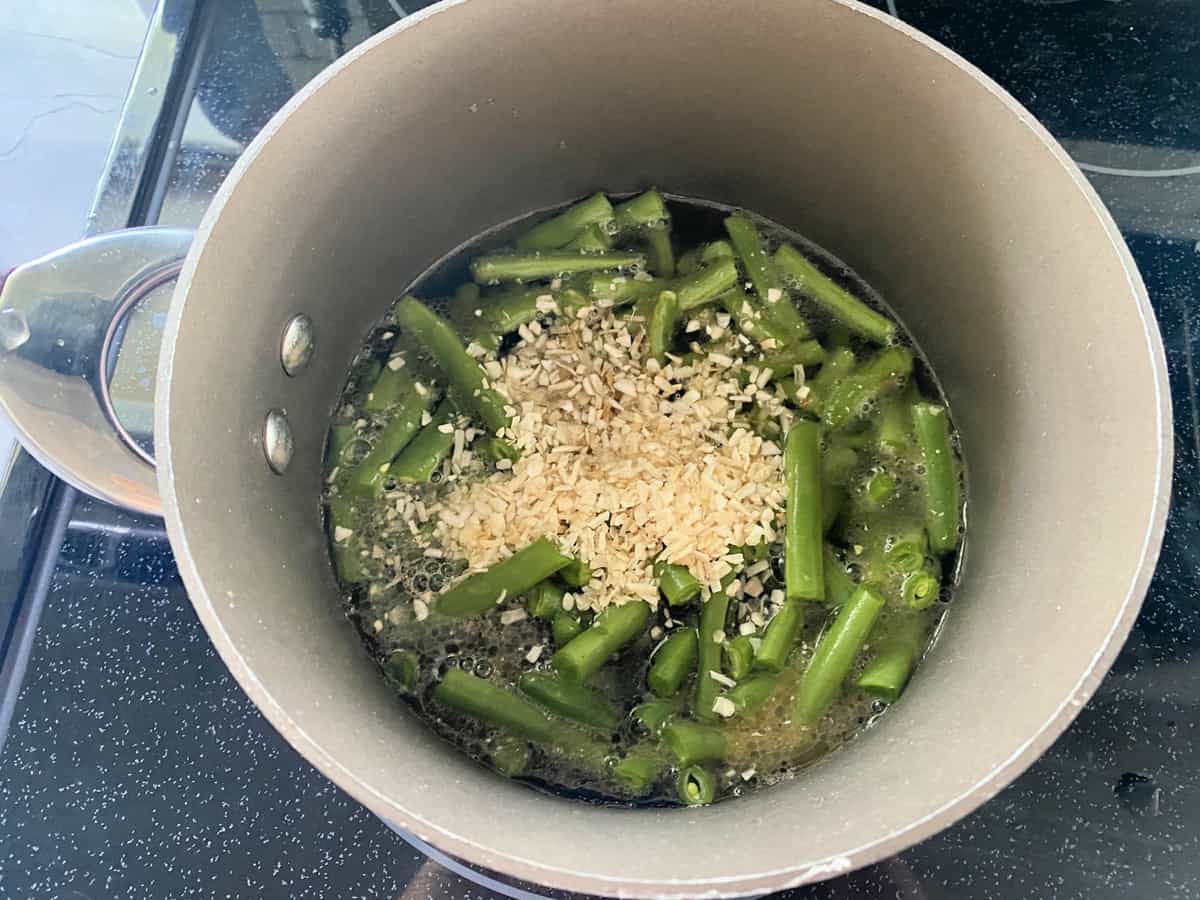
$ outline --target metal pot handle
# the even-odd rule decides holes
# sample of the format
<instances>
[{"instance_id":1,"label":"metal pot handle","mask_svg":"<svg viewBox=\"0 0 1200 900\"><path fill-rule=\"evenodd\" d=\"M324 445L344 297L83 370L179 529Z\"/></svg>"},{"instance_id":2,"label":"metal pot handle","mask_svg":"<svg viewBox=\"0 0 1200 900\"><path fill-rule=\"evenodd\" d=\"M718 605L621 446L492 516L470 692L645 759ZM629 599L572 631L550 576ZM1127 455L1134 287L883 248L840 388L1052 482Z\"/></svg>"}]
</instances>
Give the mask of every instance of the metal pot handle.
<instances>
[{"instance_id":1,"label":"metal pot handle","mask_svg":"<svg viewBox=\"0 0 1200 900\"><path fill-rule=\"evenodd\" d=\"M144 226L91 237L14 269L0 287L0 408L12 422L25 449L51 472L87 494L143 513L161 515L153 457L133 440L115 414L107 377L119 344L120 324L128 311L155 289L177 278L193 236L190 230Z\"/></svg>"}]
</instances>

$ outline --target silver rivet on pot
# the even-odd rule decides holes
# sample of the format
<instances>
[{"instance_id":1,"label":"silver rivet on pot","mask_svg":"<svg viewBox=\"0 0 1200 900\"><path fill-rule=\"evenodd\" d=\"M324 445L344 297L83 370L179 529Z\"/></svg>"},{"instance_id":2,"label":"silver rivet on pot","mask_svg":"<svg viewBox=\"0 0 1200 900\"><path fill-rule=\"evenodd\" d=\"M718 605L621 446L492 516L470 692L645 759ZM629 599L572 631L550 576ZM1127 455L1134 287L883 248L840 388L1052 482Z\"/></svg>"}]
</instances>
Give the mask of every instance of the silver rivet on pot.
<instances>
[{"instance_id":1,"label":"silver rivet on pot","mask_svg":"<svg viewBox=\"0 0 1200 900\"><path fill-rule=\"evenodd\" d=\"M294 452L294 444L291 429L285 413L281 410L273 409L268 412L264 425L263 440L264 451L269 465L276 474L283 474L290 463Z\"/></svg>"},{"instance_id":2,"label":"silver rivet on pot","mask_svg":"<svg viewBox=\"0 0 1200 900\"><path fill-rule=\"evenodd\" d=\"M281 341L281 362L286 375L295 376L306 367L312 356L314 348L314 328L312 320L308 315L302 313L291 316L284 328Z\"/></svg>"}]
</instances>

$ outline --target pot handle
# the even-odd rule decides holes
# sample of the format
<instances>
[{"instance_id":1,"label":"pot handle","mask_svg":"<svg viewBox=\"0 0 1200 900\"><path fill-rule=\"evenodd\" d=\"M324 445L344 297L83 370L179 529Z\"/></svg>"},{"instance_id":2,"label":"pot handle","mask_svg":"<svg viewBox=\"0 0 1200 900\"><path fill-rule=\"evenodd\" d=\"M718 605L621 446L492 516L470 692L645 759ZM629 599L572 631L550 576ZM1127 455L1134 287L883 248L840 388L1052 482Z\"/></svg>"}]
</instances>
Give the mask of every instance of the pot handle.
<instances>
[{"instance_id":1,"label":"pot handle","mask_svg":"<svg viewBox=\"0 0 1200 900\"><path fill-rule=\"evenodd\" d=\"M188 230L162 227L140 227L90 237L14 269L0 286L0 408L9 417L25 449L54 474L88 495L147 514L162 515L152 454L136 443L115 414L108 378L119 350L123 319L143 298L178 276L194 233Z\"/></svg>"}]
</instances>

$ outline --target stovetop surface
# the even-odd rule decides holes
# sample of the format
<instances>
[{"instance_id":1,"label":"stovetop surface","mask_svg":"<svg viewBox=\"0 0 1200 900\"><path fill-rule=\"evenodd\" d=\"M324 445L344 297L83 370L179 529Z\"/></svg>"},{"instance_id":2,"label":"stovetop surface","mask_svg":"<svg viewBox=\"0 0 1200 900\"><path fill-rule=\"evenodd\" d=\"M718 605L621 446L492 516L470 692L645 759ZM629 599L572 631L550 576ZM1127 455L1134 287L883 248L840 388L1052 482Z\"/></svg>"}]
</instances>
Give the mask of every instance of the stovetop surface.
<instances>
[{"instance_id":1,"label":"stovetop surface","mask_svg":"<svg viewBox=\"0 0 1200 900\"><path fill-rule=\"evenodd\" d=\"M0 762L0 898L370 897L481 897L488 893L422 856L307 765L269 726L229 676L188 604L160 524L75 495L23 456L8 473L0 503L0 646L0 735L11 712ZM1011 787L959 824L881 865L792 894L801 898L1191 898L1200 895L1200 470L1200 432L1195 370L1200 334L1200 7L1185 0L1007 0L889 0L876 4L956 49L1003 84L1064 142L1114 212L1146 280L1164 335L1175 410L1176 485L1163 553L1142 614L1108 678L1063 737ZM238 154L284 101L340 53L420 6L403 0L166 0L155 15L89 227L93 231L151 222L194 226ZM162 307L151 304L131 327L113 382L121 413L133 431L145 428Z\"/></svg>"}]
</instances>

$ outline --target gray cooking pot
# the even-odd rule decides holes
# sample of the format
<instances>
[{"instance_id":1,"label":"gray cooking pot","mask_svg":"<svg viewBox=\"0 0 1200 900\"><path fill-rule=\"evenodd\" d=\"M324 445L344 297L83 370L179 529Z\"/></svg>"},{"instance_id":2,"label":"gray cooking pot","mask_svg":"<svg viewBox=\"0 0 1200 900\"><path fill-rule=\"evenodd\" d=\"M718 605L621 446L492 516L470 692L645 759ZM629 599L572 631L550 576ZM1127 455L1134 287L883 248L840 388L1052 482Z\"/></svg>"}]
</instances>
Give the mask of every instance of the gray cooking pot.
<instances>
[{"instance_id":1,"label":"gray cooking pot","mask_svg":"<svg viewBox=\"0 0 1200 900\"><path fill-rule=\"evenodd\" d=\"M730 896L760 893L830 877L897 852L955 821L1000 791L1057 737L1092 693L1128 632L1153 570L1168 505L1171 421L1163 352L1144 288L1114 224L1063 149L1000 88L946 49L869 8L840 0L761 0L732 9L727 0L562 0L473 0L439 4L367 42L316 78L270 122L223 185L187 254L167 326L156 399L157 489L179 567L199 616L240 684L298 751L364 805L455 857L532 882L589 893L634 897ZM798 230L841 256L887 296L928 352L956 411L971 475L971 559L942 636L901 703L868 733L789 784L700 810L604 810L538 793L495 776L444 745L395 702L340 612L317 505L325 428L350 360L370 326L410 280L450 248L497 222L601 188L620 192L650 186L745 206ZM66 418L53 419L77 452L38 442L43 460L92 491L154 510L149 470L125 451L79 443ZM0 357L4 404L33 443L36 413L12 399L38 335L9 286ZM316 349L306 366L289 343L290 376L280 363L281 334L298 313L309 316ZM165 257L185 237L150 231Z\"/></svg>"}]
</instances>

